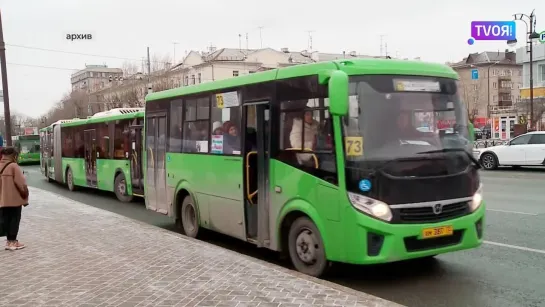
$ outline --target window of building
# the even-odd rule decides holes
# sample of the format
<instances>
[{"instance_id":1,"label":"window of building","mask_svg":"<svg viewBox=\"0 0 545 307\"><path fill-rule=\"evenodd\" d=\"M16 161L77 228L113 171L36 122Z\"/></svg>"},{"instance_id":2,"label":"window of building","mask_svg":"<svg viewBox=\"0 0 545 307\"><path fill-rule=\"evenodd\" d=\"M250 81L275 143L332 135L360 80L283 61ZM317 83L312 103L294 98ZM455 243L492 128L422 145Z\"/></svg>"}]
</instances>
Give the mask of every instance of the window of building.
<instances>
[{"instance_id":1,"label":"window of building","mask_svg":"<svg viewBox=\"0 0 545 307\"><path fill-rule=\"evenodd\" d=\"M184 86L187 86L189 84L189 80L188 76L184 76Z\"/></svg>"},{"instance_id":2,"label":"window of building","mask_svg":"<svg viewBox=\"0 0 545 307\"><path fill-rule=\"evenodd\" d=\"M93 77L93 72L89 72L89 76L92 77Z\"/></svg>"},{"instance_id":3,"label":"window of building","mask_svg":"<svg viewBox=\"0 0 545 307\"><path fill-rule=\"evenodd\" d=\"M493 69L492 72L492 76L497 76L498 74L498 70L497 69Z\"/></svg>"},{"instance_id":4,"label":"window of building","mask_svg":"<svg viewBox=\"0 0 545 307\"><path fill-rule=\"evenodd\" d=\"M198 75L198 82L199 84L202 83L202 77L201 73L198 73L197 77Z\"/></svg>"},{"instance_id":5,"label":"window of building","mask_svg":"<svg viewBox=\"0 0 545 307\"><path fill-rule=\"evenodd\" d=\"M497 89L497 83L495 82L493 82L493 88L496 89Z\"/></svg>"},{"instance_id":6,"label":"window of building","mask_svg":"<svg viewBox=\"0 0 545 307\"><path fill-rule=\"evenodd\" d=\"M233 77L235 77L239 76L239 71L233 71Z\"/></svg>"},{"instance_id":7,"label":"window of building","mask_svg":"<svg viewBox=\"0 0 545 307\"><path fill-rule=\"evenodd\" d=\"M241 137L242 139L241 130L241 120L240 107L236 106L227 108L219 108L217 104L216 95L212 95L211 124L211 153L223 155L241 155Z\"/></svg>"},{"instance_id":8,"label":"window of building","mask_svg":"<svg viewBox=\"0 0 545 307\"><path fill-rule=\"evenodd\" d=\"M182 127L183 105L183 100L180 98L171 101L170 106L170 129L169 148L169 152L173 152L177 153L182 152Z\"/></svg>"},{"instance_id":9,"label":"window of building","mask_svg":"<svg viewBox=\"0 0 545 307\"><path fill-rule=\"evenodd\" d=\"M191 75L191 84L194 85L195 83L195 75Z\"/></svg>"},{"instance_id":10,"label":"window of building","mask_svg":"<svg viewBox=\"0 0 545 307\"><path fill-rule=\"evenodd\" d=\"M277 99L280 105L279 142L278 159L330 182L334 184L337 183L333 133L332 128L332 121L329 115L327 93L327 86L319 84L316 76L278 81L276 91Z\"/></svg>"},{"instance_id":11,"label":"window of building","mask_svg":"<svg viewBox=\"0 0 545 307\"><path fill-rule=\"evenodd\" d=\"M249 74L255 73L255 71L251 70L250 69Z\"/></svg>"},{"instance_id":12,"label":"window of building","mask_svg":"<svg viewBox=\"0 0 545 307\"><path fill-rule=\"evenodd\" d=\"M545 82L545 64L539 64L538 67L538 82Z\"/></svg>"},{"instance_id":13,"label":"window of building","mask_svg":"<svg viewBox=\"0 0 545 307\"><path fill-rule=\"evenodd\" d=\"M210 126L209 122L210 110L210 96L196 99L194 98L185 100L185 104L183 129L182 152L194 153L197 152L205 153L209 152Z\"/></svg>"},{"instance_id":14,"label":"window of building","mask_svg":"<svg viewBox=\"0 0 545 307\"><path fill-rule=\"evenodd\" d=\"M501 71L500 69L500 76L505 76L506 72L506 71L502 69Z\"/></svg>"}]
</instances>

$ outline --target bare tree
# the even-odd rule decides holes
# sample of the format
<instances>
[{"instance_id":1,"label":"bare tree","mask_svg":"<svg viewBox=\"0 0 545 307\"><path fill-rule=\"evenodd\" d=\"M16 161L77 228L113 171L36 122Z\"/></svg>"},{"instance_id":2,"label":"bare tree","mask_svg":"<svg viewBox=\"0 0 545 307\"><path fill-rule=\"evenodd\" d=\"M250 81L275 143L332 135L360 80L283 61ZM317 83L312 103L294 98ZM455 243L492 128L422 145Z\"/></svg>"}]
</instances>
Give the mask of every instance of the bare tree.
<instances>
[{"instance_id":1,"label":"bare tree","mask_svg":"<svg viewBox=\"0 0 545 307\"><path fill-rule=\"evenodd\" d=\"M127 78L135 74L139 71L138 65L134 62L131 62L127 61L123 63L121 68L122 68L124 76L124 78Z\"/></svg>"},{"instance_id":2,"label":"bare tree","mask_svg":"<svg viewBox=\"0 0 545 307\"><path fill-rule=\"evenodd\" d=\"M169 55L160 55L154 54L151 58L150 68L152 73L163 71L171 67L171 60Z\"/></svg>"}]
</instances>

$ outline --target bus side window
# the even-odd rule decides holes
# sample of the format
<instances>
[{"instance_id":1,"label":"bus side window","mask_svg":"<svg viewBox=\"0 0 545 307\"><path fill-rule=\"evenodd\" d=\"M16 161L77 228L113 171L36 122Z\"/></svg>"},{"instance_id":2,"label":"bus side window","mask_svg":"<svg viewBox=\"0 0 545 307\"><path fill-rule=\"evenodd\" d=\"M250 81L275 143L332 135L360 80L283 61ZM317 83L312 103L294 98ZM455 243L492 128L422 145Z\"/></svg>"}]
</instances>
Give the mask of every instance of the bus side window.
<instances>
[{"instance_id":1,"label":"bus side window","mask_svg":"<svg viewBox=\"0 0 545 307\"><path fill-rule=\"evenodd\" d=\"M311 76L279 81L277 85L277 99L280 104L280 115L277 119L280 130L278 134L280 138L277 158L301 170L323 179L333 184L338 184L335 159L334 142L333 134L329 111L327 104L327 85L319 85L317 76Z\"/></svg>"}]
</instances>

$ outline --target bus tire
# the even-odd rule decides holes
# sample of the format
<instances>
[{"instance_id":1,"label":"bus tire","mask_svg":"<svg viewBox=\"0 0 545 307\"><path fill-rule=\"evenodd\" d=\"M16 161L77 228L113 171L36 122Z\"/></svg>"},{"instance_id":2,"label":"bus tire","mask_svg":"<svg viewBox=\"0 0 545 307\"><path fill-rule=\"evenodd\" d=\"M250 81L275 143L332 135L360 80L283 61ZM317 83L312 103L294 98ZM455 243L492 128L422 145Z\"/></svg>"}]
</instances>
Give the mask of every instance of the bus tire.
<instances>
[{"instance_id":1,"label":"bus tire","mask_svg":"<svg viewBox=\"0 0 545 307\"><path fill-rule=\"evenodd\" d=\"M74 183L74 180L72 171L70 167L68 167L66 173L66 180L67 186L70 191L75 191L76 189L76 187Z\"/></svg>"},{"instance_id":2,"label":"bus tire","mask_svg":"<svg viewBox=\"0 0 545 307\"><path fill-rule=\"evenodd\" d=\"M182 206L180 212L180 216L179 221L181 221L181 229L185 235L192 238L197 238L199 231L199 225L197 211L192 198L190 195L186 195L182 203Z\"/></svg>"},{"instance_id":3,"label":"bus tire","mask_svg":"<svg viewBox=\"0 0 545 307\"><path fill-rule=\"evenodd\" d=\"M326 257L323 241L316 225L307 216L303 216L298 218L291 224L288 236L288 243L289 253L292 263L296 269L298 271L311 276L318 277L322 276L325 273L329 266L329 262Z\"/></svg>"},{"instance_id":4,"label":"bus tire","mask_svg":"<svg viewBox=\"0 0 545 307\"><path fill-rule=\"evenodd\" d=\"M121 172L116 175L114 182L114 191L116 196L119 201L124 202L130 202L133 200L133 196L127 194L127 185L126 180L124 174Z\"/></svg>"}]
</instances>

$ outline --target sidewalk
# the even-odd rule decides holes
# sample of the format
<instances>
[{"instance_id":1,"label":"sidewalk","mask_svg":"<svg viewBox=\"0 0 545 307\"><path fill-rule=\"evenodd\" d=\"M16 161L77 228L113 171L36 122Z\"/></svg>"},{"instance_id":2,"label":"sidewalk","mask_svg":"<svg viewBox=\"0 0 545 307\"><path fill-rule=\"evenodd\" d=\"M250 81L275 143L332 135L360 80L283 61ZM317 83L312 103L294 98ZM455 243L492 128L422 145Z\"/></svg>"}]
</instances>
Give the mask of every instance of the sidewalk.
<instances>
[{"instance_id":1,"label":"sidewalk","mask_svg":"<svg viewBox=\"0 0 545 307\"><path fill-rule=\"evenodd\" d=\"M302 275L277 266L218 247L102 210L35 188L30 188L31 199L28 207L23 209L20 239L28 247L18 251L0 251L0 306L224 306L376 306L401 306L391 302L327 282Z\"/></svg>"}]
</instances>

